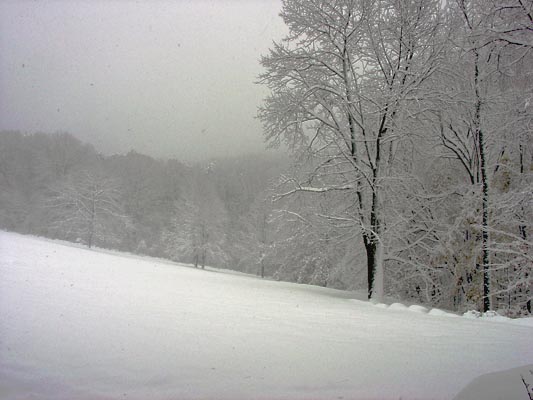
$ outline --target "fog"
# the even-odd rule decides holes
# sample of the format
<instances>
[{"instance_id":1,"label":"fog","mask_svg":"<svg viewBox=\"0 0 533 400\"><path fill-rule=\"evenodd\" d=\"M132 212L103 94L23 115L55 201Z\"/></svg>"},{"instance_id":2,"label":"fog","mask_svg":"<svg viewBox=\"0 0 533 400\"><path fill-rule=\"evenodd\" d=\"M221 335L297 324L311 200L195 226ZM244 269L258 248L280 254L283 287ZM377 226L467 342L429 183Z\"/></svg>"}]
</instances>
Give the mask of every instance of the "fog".
<instances>
[{"instance_id":1,"label":"fog","mask_svg":"<svg viewBox=\"0 0 533 400\"><path fill-rule=\"evenodd\" d=\"M278 14L282 3L276 0L236 1L158 1L148 2L116 1L0 2L0 129L49 132L66 131L93 144L104 153L123 153L132 149L155 156L176 157L185 160L196 160L219 156L265 151L260 123L255 117L257 108L265 94L265 89L254 83L260 71L259 57L266 52L272 41L280 39L286 31Z\"/></svg>"}]
</instances>

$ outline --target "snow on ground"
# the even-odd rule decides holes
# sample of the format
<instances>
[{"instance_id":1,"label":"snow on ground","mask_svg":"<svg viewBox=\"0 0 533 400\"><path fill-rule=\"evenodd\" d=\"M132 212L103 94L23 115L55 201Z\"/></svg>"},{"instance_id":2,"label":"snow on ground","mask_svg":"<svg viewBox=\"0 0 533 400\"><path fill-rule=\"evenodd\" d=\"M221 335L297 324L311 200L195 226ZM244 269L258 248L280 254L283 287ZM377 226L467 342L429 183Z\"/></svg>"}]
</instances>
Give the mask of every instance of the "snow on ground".
<instances>
[{"instance_id":1,"label":"snow on ground","mask_svg":"<svg viewBox=\"0 0 533 400\"><path fill-rule=\"evenodd\" d=\"M533 397L533 365L515 368L483 375L475 379L460 392L453 400L521 400L519 399L528 400L528 391Z\"/></svg>"},{"instance_id":2,"label":"snow on ground","mask_svg":"<svg viewBox=\"0 0 533 400\"><path fill-rule=\"evenodd\" d=\"M158 260L84 249L42 239L0 231L0 398L13 399L287 399L450 399L475 378L483 374L533 363L533 327L465 318L452 318L415 307L376 305L352 298L352 293L212 271L204 271Z\"/></svg>"}]
</instances>

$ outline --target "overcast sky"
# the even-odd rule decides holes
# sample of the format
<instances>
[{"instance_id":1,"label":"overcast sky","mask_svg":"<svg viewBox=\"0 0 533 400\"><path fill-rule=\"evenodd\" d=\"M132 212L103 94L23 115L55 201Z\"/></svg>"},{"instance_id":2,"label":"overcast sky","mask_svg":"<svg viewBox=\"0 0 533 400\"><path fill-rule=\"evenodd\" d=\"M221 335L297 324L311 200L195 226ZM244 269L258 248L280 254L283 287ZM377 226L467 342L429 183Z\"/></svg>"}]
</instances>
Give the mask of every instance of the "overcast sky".
<instances>
[{"instance_id":1,"label":"overcast sky","mask_svg":"<svg viewBox=\"0 0 533 400\"><path fill-rule=\"evenodd\" d=\"M258 107L267 90L253 83L260 71L259 57L267 51L273 40L279 40L286 31L279 15L281 0L235 0L111 1L107 0L53 1L0 1L0 129L53 132L66 131L92 143L100 150L107 153L126 152L131 149L157 156L176 157L186 160L204 159L208 157L261 151L264 147L260 123L255 118Z\"/></svg>"}]
</instances>

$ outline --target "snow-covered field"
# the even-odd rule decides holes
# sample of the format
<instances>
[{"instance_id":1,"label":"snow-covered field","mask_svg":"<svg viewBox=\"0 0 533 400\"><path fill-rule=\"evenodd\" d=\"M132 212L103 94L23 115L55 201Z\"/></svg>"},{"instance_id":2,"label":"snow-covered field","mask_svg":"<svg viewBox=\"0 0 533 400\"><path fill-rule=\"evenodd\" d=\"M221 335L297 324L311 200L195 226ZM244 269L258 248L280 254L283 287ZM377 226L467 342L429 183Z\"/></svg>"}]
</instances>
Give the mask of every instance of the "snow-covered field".
<instances>
[{"instance_id":1,"label":"snow-covered field","mask_svg":"<svg viewBox=\"0 0 533 400\"><path fill-rule=\"evenodd\" d=\"M533 364L533 328L507 322L494 322L424 313L418 308L376 306L353 298L355 294L309 286L263 280L241 275L199 270L148 258L86 249L41 239L0 231L0 399L281 399L451 399L474 378L483 374Z\"/></svg>"}]
</instances>

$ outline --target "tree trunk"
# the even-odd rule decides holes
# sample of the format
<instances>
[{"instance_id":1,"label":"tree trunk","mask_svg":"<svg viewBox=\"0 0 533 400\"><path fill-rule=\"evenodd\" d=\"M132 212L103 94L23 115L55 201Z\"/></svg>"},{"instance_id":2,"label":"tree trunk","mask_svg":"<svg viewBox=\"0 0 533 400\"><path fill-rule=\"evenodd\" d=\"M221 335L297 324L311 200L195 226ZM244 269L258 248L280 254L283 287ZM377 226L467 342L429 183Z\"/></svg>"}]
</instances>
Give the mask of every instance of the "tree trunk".
<instances>
[{"instance_id":1,"label":"tree trunk","mask_svg":"<svg viewBox=\"0 0 533 400\"><path fill-rule=\"evenodd\" d=\"M367 239L365 243L365 248L367 252L368 288L369 299L378 301L382 301L383 297L383 282L384 278L383 263L383 245L381 237L382 224L380 217L380 208L378 180L381 162L381 141L387 129L385 125L387 109L386 109L381 121L376 142L376 150L373 169L372 167L372 200L370 212L370 231L367 235Z\"/></svg>"},{"instance_id":2,"label":"tree trunk","mask_svg":"<svg viewBox=\"0 0 533 400\"><path fill-rule=\"evenodd\" d=\"M482 188L482 259L483 281L483 311L486 312L491 309L490 292L490 284L489 257L488 214L489 190L486 163L486 156L483 130L481 128L481 111L482 101L479 88L479 54L476 49L474 52L474 85L476 100L475 108L474 125L476 135L478 139L478 148L480 159L480 168Z\"/></svg>"},{"instance_id":3,"label":"tree trunk","mask_svg":"<svg viewBox=\"0 0 533 400\"><path fill-rule=\"evenodd\" d=\"M370 300L383 301L383 282L384 278L383 263L383 246L378 240L370 241L365 240L365 247L367 259L368 289L368 299Z\"/></svg>"},{"instance_id":4,"label":"tree trunk","mask_svg":"<svg viewBox=\"0 0 533 400\"><path fill-rule=\"evenodd\" d=\"M483 304L483 311L486 312L491 309L490 294L490 275L489 264L490 266L489 254L488 215L488 180L486 175L485 162L485 156L484 151L481 151L481 164L482 186L482 252L483 274L483 295L484 299ZM479 143L480 141L480 148L483 148L483 136L480 130Z\"/></svg>"},{"instance_id":5,"label":"tree trunk","mask_svg":"<svg viewBox=\"0 0 533 400\"><path fill-rule=\"evenodd\" d=\"M381 222L379 218L378 208L379 206L377 188L375 188L372 195L372 203L370 217L370 231L365 233L363 237L367 258L368 286L368 298L373 300L382 301L383 295L383 281L384 277L383 268L383 245L380 238L381 230Z\"/></svg>"},{"instance_id":6,"label":"tree trunk","mask_svg":"<svg viewBox=\"0 0 533 400\"><path fill-rule=\"evenodd\" d=\"M367 258L367 275L368 283L367 281L368 298L369 300L373 298L373 293L375 273L376 267L375 269L376 261L376 245L374 241L365 240L365 247Z\"/></svg>"},{"instance_id":7,"label":"tree trunk","mask_svg":"<svg viewBox=\"0 0 533 400\"><path fill-rule=\"evenodd\" d=\"M89 224L88 241L88 247L91 248L93 243L94 232L95 228L95 216L96 210L95 203L95 199L93 198L91 203L90 218Z\"/></svg>"}]
</instances>

